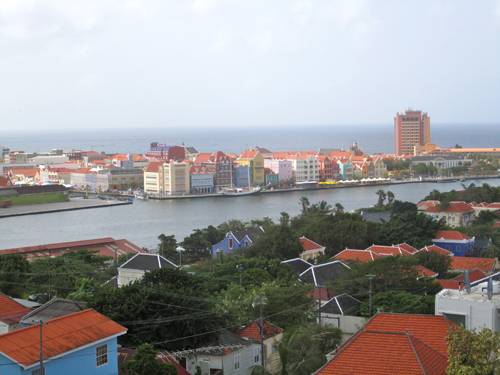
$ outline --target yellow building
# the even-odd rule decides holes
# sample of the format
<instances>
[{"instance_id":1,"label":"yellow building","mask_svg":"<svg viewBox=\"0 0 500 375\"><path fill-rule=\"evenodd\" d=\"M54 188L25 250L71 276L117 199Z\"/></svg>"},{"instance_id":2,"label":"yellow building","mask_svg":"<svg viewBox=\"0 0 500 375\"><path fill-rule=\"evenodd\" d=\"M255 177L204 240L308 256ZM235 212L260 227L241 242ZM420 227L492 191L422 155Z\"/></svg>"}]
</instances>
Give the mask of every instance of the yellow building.
<instances>
[{"instance_id":1,"label":"yellow building","mask_svg":"<svg viewBox=\"0 0 500 375\"><path fill-rule=\"evenodd\" d=\"M265 185L264 160L262 155L259 151L255 150L248 150L243 152L237 160L238 164L244 166L249 166L251 177L251 184L254 186Z\"/></svg>"},{"instance_id":2,"label":"yellow building","mask_svg":"<svg viewBox=\"0 0 500 375\"><path fill-rule=\"evenodd\" d=\"M144 191L149 194L161 196L164 195L179 195L188 194L190 191L190 163L184 162L171 161L169 162L151 162L144 171Z\"/></svg>"}]
</instances>

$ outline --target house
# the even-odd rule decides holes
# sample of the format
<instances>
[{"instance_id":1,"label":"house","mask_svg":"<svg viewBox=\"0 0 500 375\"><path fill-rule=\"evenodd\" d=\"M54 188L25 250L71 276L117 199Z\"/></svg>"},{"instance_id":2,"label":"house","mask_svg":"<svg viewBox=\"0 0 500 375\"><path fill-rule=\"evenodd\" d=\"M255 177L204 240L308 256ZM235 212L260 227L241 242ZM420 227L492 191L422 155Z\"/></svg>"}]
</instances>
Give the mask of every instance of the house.
<instances>
[{"instance_id":1,"label":"house","mask_svg":"<svg viewBox=\"0 0 500 375\"><path fill-rule=\"evenodd\" d=\"M42 327L38 324L0 335L0 366L3 375L41 374L40 363L40 340L42 343L42 350L45 373L53 375L65 375L69 373L73 375L118 375L117 338L126 333L127 329L92 309L88 309L43 322Z\"/></svg>"},{"instance_id":2,"label":"house","mask_svg":"<svg viewBox=\"0 0 500 375\"><path fill-rule=\"evenodd\" d=\"M343 180L348 180L352 179L354 175L353 172L353 166L352 162L348 159L339 159L336 161L338 166L340 178Z\"/></svg>"},{"instance_id":3,"label":"house","mask_svg":"<svg viewBox=\"0 0 500 375\"><path fill-rule=\"evenodd\" d=\"M454 230L441 230L436 233L436 238L432 240L433 244L450 251L455 255L461 256L465 256L474 250L475 238L471 238L468 236L458 231Z\"/></svg>"},{"instance_id":4,"label":"house","mask_svg":"<svg viewBox=\"0 0 500 375\"><path fill-rule=\"evenodd\" d=\"M55 297L46 303L29 312L20 319L19 324L22 327L29 326L37 324L41 321L45 322L51 319L81 311L86 309L86 303Z\"/></svg>"},{"instance_id":5,"label":"house","mask_svg":"<svg viewBox=\"0 0 500 375\"><path fill-rule=\"evenodd\" d=\"M466 257L457 256L453 256L451 259L451 263L449 269L452 271L458 271L462 272L468 270L466 271L471 271L477 268L487 274L491 274L497 269L499 268L499 263L497 258Z\"/></svg>"},{"instance_id":6,"label":"house","mask_svg":"<svg viewBox=\"0 0 500 375\"><path fill-rule=\"evenodd\" d=\"M157 161L151 161L144 170L144 182L143 180L144 191L149 194L158 195L163 191L163 162Z\"/></svg>"},{"instance_id":7,"label":"house","mask_svg":"<svg viewBox=\"0 0 500 375\"><path fill-rule=\"evenodd\" d=\"M469 330L487 328L500 333L500 272L486 277L471 283L465 276L464 287L462 290L450 289L442 289L435 297L435 315L444 316Z\"/></svg>"},{"instance_id":8,"label":"house","mask_svg":"<svg viewBox=\"0 0 500 375\"><path fill-rule=\"evenodd\" d=\"M226 188L231 187L233 183L232 174L233 164L233 160L230 156L220 151L212 153L198 153L195 158L193 164L196 166L203 166L208 168L214 173L214 187L216 192L219 192Z\"/></svg>"},{"instance_id":9,"label":"house","mask_svg":"<svg viewBox=\"0 0 500 375\"><path fill-rule=\"evenodd\" d=\"M331 283L337 279L342 277L352 270L351 268L341 261L336 260L331 262L315 265L314 265L299 275L299 279L307 283L313 284L316 287L327 287Z\"/></svg>"},{"instance_id":10,"label":"house","mask_svg":"<svg viewBox=\"0 0 500 375\"><path fill-rule=\"evenodd\" d=\"M385 255L380 255L370 250L351 249L347 248L338 253L333 257L335 260L339 260L345 262L359 262L364 263L373 261L380 258Z\"/></svg>"},{"instance_id":11,"label":"house","mask_svg":"<svg viewBox=\"0 0 500 375\"><path fill-rule=\"evenodd\" d=\"M453 289L460 290L464 288L464 281L465 277L464 274L461 274L456 277L452 279L437 279L436 282L444 289ZM488 277L484 272L478 269L473 270L469 271L469 281L474 282L481 279Z\"/></svg>"},{"instance_id":12,"label":"house","mask_svg":"<svg viewBox=\"0 0 500 375\"><path fill-rule=\"evenodd\" d=\"M233 182L236 187L241 188L247 188L251 186L250 166L246 165L235 165L233 168Z\"/></svg>"},{"instance_id":13,"label":"house","mask_svg":"<svg viewBox=\"0 0 500 375\"><path fill-rule=\"evenodd\" d=\"M278 176L279 184L283 185L290 184L293 180L293 169L291 160L266 159L264 161L264 167L269 169Z\"/></svg>"},{"instance_id":14,"label":"house","mask_svg":"<svg viewBox=\"0 0 500 375\"><path fill-rule=\"evenodd\" d=\"M141 279L145 273L164 268L177 269L177 265L162 256L158 254L140 253L134 256L118 267L117 287L120 287Z\"/></svg>"},{"instance_id":15,"label":"house","mask_svg":"<svg viewBox=\"0 0 500 375\"><path fill-rule=\"evenodd\" d=\"M413 314L399 314L379 313L369 320L361 330L333 353L333 358L315 373L319 375L385 375L389 374L424 375L432 374L439 375L445 375L448 363L447 344L446 339L449 331L454 324L447 319L440 316Z\"/></svg>"},{"instance_id":16,"label":"house","mask_svg":"<svg viewBox=\"0 0 500 375\"><path fill-rule=\"evenodd\" d=\"M237 163L241 166L248 166L250 170L250 178L252 186L261 186L265 184L264 165L264 159L262 155L259 151L255 150L247 150L241 154L237 160Z\"/></svg>"},{"instance_id":17,"label":"house","mask_svg":"<svg viewBox=\"0 0 500 375\"><path fill-rule=\"evenodd\" d=\"M260 344L252 340L245 339L227 330L223 330L218 334L216 338L202 347L184 351L183 357L185 358L186 370L191 374L209 375L218 374L233 374L250 375L253 367L261 364L261 351Z\"/></svg>"},{"instance_id":18,"label":"house","mask_svg":"<svg viewBox=\"0 0 500 375\"><path fill-rule=\"evenodd\" d=\"M229 254L236 250L246 248L250 246L264 233L264 229L261 226L257 227L249 228L243 231L232 231L228 232L222 240L212 246L212 256L215 257L219 256L222 254Z\"/></svg>"},{"instance_id":19,"label":"house","mask_svg":"<svg viewBox=\"0 0 500 375\"><path fill-rule=\"evenodd\" d=\"M32 261L36 259L57 257L65 254L74 253L81 251L88 251L93 252L100 256L107 257L117 260L120 256L139 253L143 251L140 247L125 239L120 239L116 240L110 237L86 240L55 243L14 248L4 249L0 250L0 255L9 254L19 254L25 256L28 261Z\"/></svg>"},{"instance_id":20,"label":"house","mask_svg":"<svg viewBox=\"0 0 500 375\"><path fill-rule=\"evenodd\" d=\"M279 179L279 175L268 168L265 168L265 183L266 187L278 187L280 183Z\"/></svg>"},{"instance_id":21,"label":"house","mask_svg":"<svg viewBox=\"0 0 500 375\"><path fill-rule=\"evenodd\" d=\"M422 248L418 251L432 252L436 253L440 255L452 256L454 255L453 252L436 245L430 245Z\"/></svg>"},{"instance_id":22,"label":"house","mask_svg":"<svg viewBox=\"0 0 500 375\"><path fill-rule=\"evenodd\" d=\"M359 316L360 312L361 301L348 294L344 293L332 298L320 307L319 314L320 324L326 326L332 326L341 329L345 338L349 338L361 329L364 325L367 319Z\"/></svg>"},{"instance_id":23,"label":"house","mask_svg":"<svg viewBox=\"0 0 500 375\"><path fill-rule=\"evenodd\" d=\"M291 270L299 276L301 274L314 265L301 258L294 258L292 259L286 260L281 262L281 264L283 264L291 268Z\"/></svg>"},{"instance_id":24,"label":"house","mask_svg":"<svg viewBox=\"0 0 500 375\"><path fill-rule=\"evenodd\" d=\"M470 203L473 207L475 214L475 216L477 216L482 212L484 211L496 213L500 211L500 202L495 202L489 203L483 202L481 203Z\"/></svg>"},{"instance_id":25,"label":"house","mask_svg":"<svg viewBox=\"0 0 500 375\"><path fill-rule=\"evenodd\" d=\"M325 254L325 247L311 240L304 236L299 237L299 242L303 250L299 257L307 261L313 260L316 258Z\"/></svg>"},{"instance_id":26,"label":"house","mask_svg":"<svg viewBox=\"0 0 500 375\"><path fill-rule=\"evenodd\" d=\"M382 256L408 256L412 255L417 252L417 248L413 251L414 248L408 245L409 247L397 245L388 246L382 245L371 245L365 250L371 251L375 254Z\"/></svg>"},{"instance_id":27,"label":"house","mask_svg":"<svg viewBox=\"0 0 500 375\"><path fill-rule=\"evenodd\" d=\"M0 334L2 334L14 330L23 316L31 311L31 310L8 296L0 293Z\"/></svg>"},{"instance_id":28,"label":"house","mask_svg":"<svg viewBox=\"0 0 500 375\"><path fill-rule=\"evenodd\" d=\"M420 265L415 265L414 268L418 276L417 275L417 279L424 278L437 278L439 274L436 272L424 266Z\"/></svg>"},{"instance_id":29,"label":"house","mask_svg":"<svg viewBox=\"0 0 500 375\"><path fill-rule=\"evenodd\" d=\"M474 209L471 204L461 201L452 201L445 205L444 205L438 201L425 201L417 203L418 210L435 219L436 220L444 219L446 224L452 227L462 227L467 226L474 220Z\"/></svg>"},{"instance_id":30,"label":"house","mask_svg":"<svg viewBox=\"0 0 500 375\"><path fill-rule=\"evenodd\" d=\"M263 360L265 369L272 374L278 374L281 370L281 361L278 348L283 336L283 329L274 325L266 320L262 320L263 328L261 330L260 321L255 321L240 329L239 334L242 338L258 343L260 343L262 333L264 352Z\"/></svg>"},{"instance_id":31,"label":"house","mask_svg":"<svg viewBox=\"0 0 500 375\"><path fill-rule=\"evenodd\" d=\"M206 166L192 166L190 170L190 178L191 194L209 194L214 192L214 180L215 172L213 169Z\"/></svg>"}]
</instances>

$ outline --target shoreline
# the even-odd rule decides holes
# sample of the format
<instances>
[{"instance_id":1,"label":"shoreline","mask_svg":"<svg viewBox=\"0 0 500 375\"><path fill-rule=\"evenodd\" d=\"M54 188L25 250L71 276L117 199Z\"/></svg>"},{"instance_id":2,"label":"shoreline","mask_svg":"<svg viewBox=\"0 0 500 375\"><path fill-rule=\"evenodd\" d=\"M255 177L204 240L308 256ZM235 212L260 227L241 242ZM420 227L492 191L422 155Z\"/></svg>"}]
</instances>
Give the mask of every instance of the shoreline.
<instances>
[{"instance_id":1,"label":"shoreline","mask_svg":"<svg viewBox=\"0 0 500 375\"><path fill-rule=\"evenodd\" d=\"M281 189L265 190L254 194L242 195L241 197L235 196L227 196L220 193L202 194L173 195L160 197L150 196L147 199L154 200L170 200L191 199L214 198L239 198L265 194L273 194L306 191L331 190L337 189L363 187L380 186L387 186L407 184L427 183L454 182L462 180L467 181L481 179L491 179L500 178L500 175L489 175L485 176L478 176L462 177L458 178L454 177L437 179L437 178L424 179L420 180L403 180L399 181L395 180L369 183L343 184L337 184L323 187L319 186L307 187L297 187Z\"/></svg>"}]
</instances>

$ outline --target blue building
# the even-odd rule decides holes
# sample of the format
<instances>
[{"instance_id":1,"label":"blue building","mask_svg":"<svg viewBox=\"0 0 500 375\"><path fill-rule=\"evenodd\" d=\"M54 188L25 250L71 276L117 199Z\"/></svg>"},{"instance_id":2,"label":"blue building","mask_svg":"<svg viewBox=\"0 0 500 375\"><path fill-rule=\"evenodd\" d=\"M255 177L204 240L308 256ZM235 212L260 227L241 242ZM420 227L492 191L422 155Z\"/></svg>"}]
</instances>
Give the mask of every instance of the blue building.
<instances>
[{"instance_id":1,"label":"blue building","mask_svg":"<svg viewBox=\"0 0 500 375\"><path fill-rule=\"evenodd\" d=\"M344 160L338 160L337 162L339 169L339 174L342 180L349 180L353 178L353 166L351 161L346 159Z\"/></svg>"},{"instance_id":2,"label":"blue building","mask_svg":"<svg viewBox=\"0 0 500 375\"><path fill-rule=\"evenodd\" d=\"M43 322L41 330L40 324L16 330L0 336L0 374L5 375L38 375L42 373L40 366L40 333L42 332L43 363L46 375L118 375L117 337L126 333L126 328L113 321L92 309L87 309Z\"/></svg>"},{"instance_id":3,"label":"blue building","mask_svg":"<svg viewBox=\"0 0 500 375\"><path fill-rule=\"evenodd\" d=\"M239 188L248 188L250 185L250 173L249 166L245 166L239 165L241 166L235 166L233 169L233 181L235 186Z\"/></svg>"},{"instance_id":4,"label":"blue building","mask_svg":"<svg viewBox=\"0 0 500 375\"><path fill-rule=\"evenodd\" d=\"M219 256L223 254L229 254L236 250L249 247L258 239L258 237L264 233L263 227L257 227L255 228L250 228L240 232L235 231L231 231L226 234L223 240L216 244L212 246L212 256L215 257Z\"/></svg>"},{"instance_id":5,"label":"blue building","mask_svg":"<svg viewBox=\"0 0 500 375\"><path fill-rule=\"evenodd\" d=\"M433 244L450 251L457 256L465 256L472 252L474 248L475 244L475 237L471 238L468 236L458 231L452 230L443 230L436 233L436 238L432 240Z\"/></svg>"}]
</instances>

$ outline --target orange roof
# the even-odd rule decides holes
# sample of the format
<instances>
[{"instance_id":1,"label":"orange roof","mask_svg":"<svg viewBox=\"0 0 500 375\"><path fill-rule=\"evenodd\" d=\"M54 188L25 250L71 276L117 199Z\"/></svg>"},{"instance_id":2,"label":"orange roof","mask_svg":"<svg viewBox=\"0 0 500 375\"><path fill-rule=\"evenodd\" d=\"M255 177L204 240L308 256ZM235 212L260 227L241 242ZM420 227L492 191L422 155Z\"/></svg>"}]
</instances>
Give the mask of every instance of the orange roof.
<instances>
[{"instance_id":1,"label":"orange roof","mask_svg":"<svg viewBox=\"0 0 500 375\"><path fill-rule=\"evenodd\" d=\"M19 320L31 310L22 305L11 298L3 294L0 294L0 321L7 324L11 324L19 322Z\"/></svg>"},{"instance_id":2,"label":"orange roof","mask_svg":"<svg viewBox=\"0 0 500 375\"><path fill-rule=\"evenodd\" d=\"M10 171L11 175L21 175L27 177L32 177L32 178L36 177L37 173L39 172L38 168L34 168L30 167L26 168L19 168L15 167L17 168L10 168Z\"/></svg>"},{"instance_id":3,"label":"orange roof","mask_svg":"<svg viewBox=\"0 0 500 375\"><path fill-rule=\"evenodd\" d=\"M450 289L459 290L460 288L460 284L457 280L451 279L436 279L435 281L444 289Z\"/></svg>"},{"instance_id":4,"label":"orange roof","mask_svg":"<svg viewBox=\"0 0 500 375\"><path fill-rule=\"evenodd\" d=\"M401 255L411 255L413 254L397 246L371 245L371 246L366 249L366 250L370 250L374 253L378 255L394 255L392 256Z\"/></svg>"},{"instance_id":5,"label":"orange roof","mask_svg":"<svg viewBox=\"0 0 500 375\"><path fill-rule=\"evenodd\" d=\"M146 172L157 173L160 167L163 163L164 162L160 162L154 161L153 162L149 162L145 170Z\"/></svg>"},{"instance_id":6,"label":"orange roof","mask_svg":"<svg viewBox=\"0 0 500 375\"><path fill-rule=\"evenodd\" d=\"M457 153L476 153L474 152L483 153L496 153L500 152L500 148L451 148L447 150L448 152Z\"/></svg>"},{"instance_id":7,"label":"orange roof","mask_svg":"<svg viewBox=\"0 0 500 375\"><path fill-rule=\"evenodd\" d=\"M324 249L324 246L321 245L309 239L304 236L303 236L299 238L299 241L302 247L304 252L309 251Z\"/></svg>"},{"instance_id":8,"label":"orange roof","mask_svg":"<svg viewBox=\"0 0 500 375\"><path fill-rule=\"evenodd\" d=\"M424 266L420 265L417 265L416 264L415 269L420 277L428 277L430 278L439 276L437 275L439 274L429 269Z\"/></svg>"},{"instance_id":9,"label":"orange roof","mask_svg":"<svg viewBox=\"0 0 500 375\"><path fill-rule=\"evenodd\" d=\"M414 254L418 252L418 249L406 243L402 243L396 246L400 247L403 250L409 253Z\"/></svg>"},{"instance_id":10,"label":"orange roof","mask_svg":"<svg viewBox=\"0 0 500 375\"><path fill-rule=\"evenodd\" d=\"M458 213L462 213L473 212L474 210L472 206L468 203L461 201L451 201L453 202L449 202L448 206L445 208L441 208L439 205L427 207L425 210L428 212L439 212Z\"/></svg>"},{"instance_id":11,"label":"orange roof","mask_svg":"<svg viewBox=\"0 0 500 375\"><path fill-rule=\"evenodd\" d=\"M436 233L435 239L456 240L470 240L471 238L461 232L454 230L441 230Z\"/></svg>"},{"instance_id":12,"label":"orange roof","mask_svg":"<svg viewBox=\"0 0 500 375\"><path fill-rule=\"evenodd\" d=\"M363 263L372 261L383 256L378 254L377 254L369 250L365 250L351 249L346 248L346 249L340 252L333 257L337 260L346 261L359 262L363 262Z\"/></svg>"},{"instance_id":13,"label":"orange roof","mask_svg":"<svg viewBox=\"0 0 500 375\"><path fill-rule=\"evenodd\" d=\"M103 315L92 309L89 309L52 319L43 324L43 350L44 358L48 359L82 347L97 341L125 334L127 329ZM34 325L29 327L13 331L0 336L0 352L25 368L38 363L40 347L39 342L39 325Z\"/></svg>"},{"instance_id":14,"label":"orange roof","mask_svg":"<svg viewBox=\"0 0 500 375\"><path fill-rule=\"evenodd\" d=\"M454 289L458 290L463 288L464 282L464 275L462 274L452 279L442 279L436 280L441 286L442 288L447 289ZM469 278L470 282L473 282L485 278L487 275L482 271L478 269L474 269L469 272Z\"/></svg>"},{"instance_id":15,"label":"orange roof","mask_svg":"<svg viewBox=\"0 0 500 375\"><path fill-rule=\"evenodd\" d=\"M450 251L440 247L436 245L428 245L430 246L426 246L423 248L419 250L421 251L434 252L440 254L440 255L444 255L453 256L453 253Z\"/></svg>"},{"instance_id":16,"label":"orange roof","mask_svg":"<svg viewBox=\"0 0 500 375\"><path fill-rule=\"evenodd\" d=\"M200 153L198 154L197 154L194 160L194 163L197 164L212 162L211 157L212 157L212 153Z\"/></svg>"},{"instance_id":17,"label":"orange roof","mask_svg":"<svg viewBox=\"0 0 500 375\"><path fill-rule=\"evenodd\" d=\"M11 182L8 176L0 176L0 187L4 187L11 186Z\"/></svg>"},{"instance_id":18,"label":"orange roof","mask_svg":"<svg viewBox=\"0 0 500 375\"><path fill-rule=\"evenodd\" d=\"M259 324L256 320L243 328L238 332L241 337L257 341L261 340L260 339L260 329ZM266 320L263 321L264 331L264 338L266 339L274 336L279 334L283 332L283 329L272 324Z\"/></svg>"},{"instance_id":19,"label":"orange roof","mask_svg":"<svg viewBox=\"0 0 500 375\"><path fill-rule=\"evenodd\" d=\"M239 158L242 159L252 159L256 157L259 153L259 151L255 150L247 150L240 154Z\"/></svg>"},{"instance_id":20,"label":"orange roof","mask_svg":"<svg viewBox=\"0 0 500 375\"><path fill-rule=\"evenodd\" d=\"M487 258L471 257L453 256L451 259L450 269L463 271L464 270L471 270L478 269L488 274L494 271L496 266L497 258Z\"/></svg>"},{"instance_id":21,"label":"orange roof","mask_svg":"<svg viewBox=\"0 0 500 375\"><path fill-rule=\"evenodd\" d=\"M395 314L381 313L374 316L361 331L339 348L333 359L317 372L317 374L328 375L375 375L398 374L412 375L414 374L441 375L445 373L447 365L447 348L446 337L453 323L441 316L410 314Z\"/></svg>"},{"instance_id":22,"label":"orange roof","mask_svg":"<svg viewBox=\"0 0 500 375\"><path fill-rule=\"evenodd\" d=\"M446 338L449 328L454 324L444 317L440 316L421 314L408 314L386 313L379 313L369 320L365 326L366 329L374 330L387 331L407 332L428 345L443 355L447 357L447 349Z\"/></svg>"}]
</instances>

